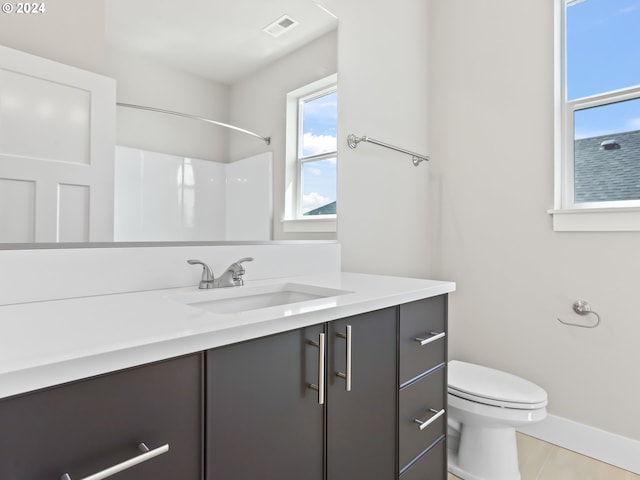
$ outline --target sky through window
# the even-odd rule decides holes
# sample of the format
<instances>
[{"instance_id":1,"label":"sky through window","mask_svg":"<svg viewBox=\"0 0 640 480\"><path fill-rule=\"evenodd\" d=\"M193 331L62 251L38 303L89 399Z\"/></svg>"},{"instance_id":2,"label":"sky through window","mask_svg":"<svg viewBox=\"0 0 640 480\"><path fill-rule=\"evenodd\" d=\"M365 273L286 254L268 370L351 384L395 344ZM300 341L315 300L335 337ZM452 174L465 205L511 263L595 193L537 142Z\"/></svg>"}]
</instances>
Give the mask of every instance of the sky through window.
<instances>
[{"instance_id":1,"label":"sky through window","mask_svg":"<svg viewBox=\"0 0 640 480\"><path fill-rule=\"evenodd\" d=\"M566 19L567 43L566 69L567 73L567 98L571 100L629 87L640 86L640 0L585 0L568 3ZM636 130L640 130L640 101L626 101L613 105L578 111L574 118L576 139Z\"/></svg>"},{"instance_id":2,"label":"sky through window","mask_svg":"<svg viewBox=\"0 0 640 480\"><path fill-rule=\"evenodd\" d=\"M304 101L302 115L302 138L299 147L303 158L324 154L337 151L337 90L329 93ZM304 162L301 174L302 213L304 214L332 203L336 201L336 181L337 157L333 155L328 158L323 158Z\"/></svg>"}]
</instances>

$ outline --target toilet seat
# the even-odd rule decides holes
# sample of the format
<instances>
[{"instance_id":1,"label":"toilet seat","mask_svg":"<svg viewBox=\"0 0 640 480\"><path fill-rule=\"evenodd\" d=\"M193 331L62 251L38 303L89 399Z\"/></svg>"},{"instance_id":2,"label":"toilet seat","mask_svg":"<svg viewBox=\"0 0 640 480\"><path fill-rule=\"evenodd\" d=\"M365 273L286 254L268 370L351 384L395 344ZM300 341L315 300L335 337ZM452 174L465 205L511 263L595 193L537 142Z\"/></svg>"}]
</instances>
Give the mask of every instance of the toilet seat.
<instances>
[{"instance_id":1,"label":"toilet seat","mask_svg":"<svg viewBox=\"0 0 640 480\"><path fill-rule=\"evenodd\" d=\"M482 366L454 360L448 362L448 392L452 395L475 402L498 407L526 410L539 409L545 407L548 402L546 391L534 383L508 373Z\"/></svg>"}]
</instances>

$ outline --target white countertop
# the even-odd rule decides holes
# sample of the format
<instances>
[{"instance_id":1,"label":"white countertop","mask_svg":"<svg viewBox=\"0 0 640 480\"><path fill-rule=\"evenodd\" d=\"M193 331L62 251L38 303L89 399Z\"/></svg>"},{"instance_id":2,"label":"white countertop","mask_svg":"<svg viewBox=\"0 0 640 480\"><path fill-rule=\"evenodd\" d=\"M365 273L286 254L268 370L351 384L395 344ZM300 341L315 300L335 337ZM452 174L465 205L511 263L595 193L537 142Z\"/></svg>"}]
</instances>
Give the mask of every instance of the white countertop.
<instances>
[{"instance_id":1,"label":"white countertop","mask_svg":"<svg viewBox=\"0 0 640 480\"><path fill-rule=\"evenodd\" d=\"M0 398L117 370L307 326L455 291L455 282L347 273L337 273L246 282L245 286L201 291L194 287L126 293L0 306ZM308 285L348 292L339 295L290 304L226 314L213 313L184 303L227 295L234 289L260 289L284 283Z\"/></svg>"}]
</instances>

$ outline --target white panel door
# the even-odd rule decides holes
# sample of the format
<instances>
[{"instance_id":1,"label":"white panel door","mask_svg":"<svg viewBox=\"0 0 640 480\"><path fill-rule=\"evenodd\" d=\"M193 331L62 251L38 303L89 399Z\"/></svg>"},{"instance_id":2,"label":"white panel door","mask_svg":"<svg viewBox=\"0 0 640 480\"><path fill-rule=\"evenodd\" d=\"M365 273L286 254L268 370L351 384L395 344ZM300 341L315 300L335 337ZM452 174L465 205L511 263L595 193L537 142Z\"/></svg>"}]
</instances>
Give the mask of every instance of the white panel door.
<instances>
[{"instance_id":1,"label":"white panel door","mask_svg":"<svg viewBox=\"0 0 640 480\"><path fill-rule=\"evenodd\" d=\"M113 163L115 136L115 80L5 47L0 47L0 190L0 200L3 204L0 208L0 242L16 239L31 242L60 242L113 241ZM35 189L27 203L25 188L18 189L19 182L28 182ZM16 221L15 216L5 212L15 209L25 221ZM2 221L10 217L14 218L12 222Z\"/></svg>"}]
</instances>

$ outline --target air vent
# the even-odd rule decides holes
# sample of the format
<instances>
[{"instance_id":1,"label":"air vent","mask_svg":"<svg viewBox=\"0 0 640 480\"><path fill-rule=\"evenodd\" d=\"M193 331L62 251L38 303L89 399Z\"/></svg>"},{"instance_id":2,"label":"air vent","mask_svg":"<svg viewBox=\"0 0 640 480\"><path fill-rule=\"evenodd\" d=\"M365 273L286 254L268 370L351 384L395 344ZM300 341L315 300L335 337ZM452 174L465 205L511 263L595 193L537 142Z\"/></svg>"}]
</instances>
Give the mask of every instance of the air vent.
<instances>
[{"instance_id":1,"label":"air vent","mask_svg":"<svg viewBox=\"0 0 640 480\"><path fill-rule=\"evenodd\" d=\"M267 33L274 37L278 37L289 31L300 23L295 20L288 15L284 15L263 29Z\"/></svg>"},{"instance_id":2,"label":"air vent","mask_svg":"<svg viewBox=\"0 0 640 480\"><path fill-rule=\"evenodd\" d=\"M602 141L600 145L601 149L606 150L616 150L621 148L619 143L614 139L608 139L610 140L606 140Z\"/></svg>"}]
</instances>

